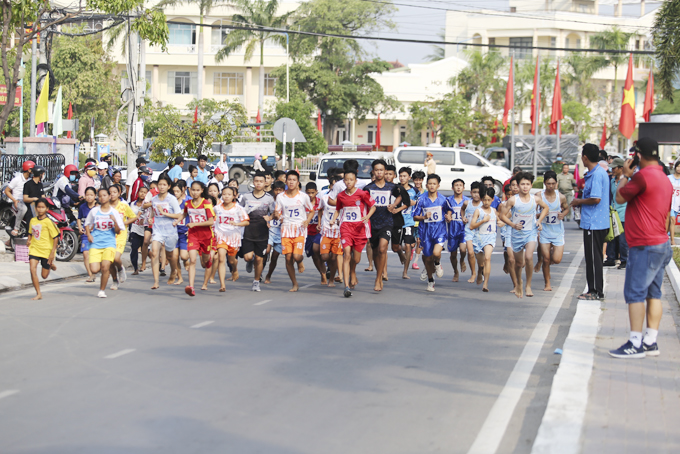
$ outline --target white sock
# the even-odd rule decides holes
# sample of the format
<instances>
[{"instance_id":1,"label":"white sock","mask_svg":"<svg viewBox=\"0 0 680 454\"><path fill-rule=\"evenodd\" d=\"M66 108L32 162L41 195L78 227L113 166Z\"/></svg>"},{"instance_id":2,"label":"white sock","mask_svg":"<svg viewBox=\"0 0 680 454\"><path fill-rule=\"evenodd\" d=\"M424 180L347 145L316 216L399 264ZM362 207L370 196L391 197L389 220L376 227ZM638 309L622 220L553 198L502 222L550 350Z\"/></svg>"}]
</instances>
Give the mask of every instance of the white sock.
<instances>
[{"instance_id":1,"label":"white sock","mask_svg":"<svg viewBox=\"0 0 680 454\"><path fill-rule=\"evenodd\" d=\"M658 331L650 328L647 328L645 332L643 341L644 341L646 345L652 345L657 341Z\"/></svg>"},{"instance_id":2,"label":"white sock","mask_svg":"<svg viewBox=\"0 0 680 454\"><path fill-rule=\"evenodd\" d=\"M419 260L421 254L420 253L416 253L414 263L417 264Z\"/></svg>"},{"instance_id":3,"label":"white sock","mask_svg":"<svg viewBox=\"0 0 680 454\"><path fill-rule=\"evenodd\" d=\"M630 340L635 347L638 348L641 346L642 340L642 333L640 332L635 332L631 331L630 334Z\"/></svg>"}]
</instances>

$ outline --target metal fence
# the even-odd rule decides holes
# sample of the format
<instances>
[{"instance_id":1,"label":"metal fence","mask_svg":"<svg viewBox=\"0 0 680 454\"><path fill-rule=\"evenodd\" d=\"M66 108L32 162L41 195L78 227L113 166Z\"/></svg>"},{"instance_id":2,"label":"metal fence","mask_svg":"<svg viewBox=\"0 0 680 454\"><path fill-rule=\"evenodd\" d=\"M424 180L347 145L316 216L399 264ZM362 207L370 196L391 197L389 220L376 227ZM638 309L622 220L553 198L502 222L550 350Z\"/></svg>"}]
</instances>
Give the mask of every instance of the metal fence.
<instances>
[{"instance_id":1,"label":"metal fence","mask_svg":"<svg viewBox=\"0 0 680 454\"><path fill-rule=\"evenodd\" d=\"M0 158L0 175L3 184L10 181L16 172L21 170L23 163L29 160L35 162L36 165L44 167L46 170L45 182L53 182L61 174L65 165L65 157L61 154L20 155L13 155L3 154Z\"/></svg>"}]
</instances>

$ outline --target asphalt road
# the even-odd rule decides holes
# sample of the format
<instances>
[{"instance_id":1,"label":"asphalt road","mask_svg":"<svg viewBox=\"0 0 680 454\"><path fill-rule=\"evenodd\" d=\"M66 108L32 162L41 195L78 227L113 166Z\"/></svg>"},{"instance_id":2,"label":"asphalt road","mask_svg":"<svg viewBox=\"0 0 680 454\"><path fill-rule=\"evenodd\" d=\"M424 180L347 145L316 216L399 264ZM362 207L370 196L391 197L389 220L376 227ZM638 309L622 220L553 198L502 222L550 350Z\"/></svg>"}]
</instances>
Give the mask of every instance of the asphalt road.
<instances>
[{"instance_id":1,"label":"asphalt road","mask_svg":"<svg viewBox=\"0 0 680 454\"><path fill-rule=\"evenodd\" d=\"M96 285L70 281L44 286L42 301L32 302L32 289L0 295L0 453L104 453L300 453L467 453L474 443L499 437L498 453L529 452L545 408L553 375L561 357L552 352L561 346L586 278L579 268L566 296L553 301L559 311L539 347L536 363L527 362L526 351L556 292L543 292L542 275L536 275L533 298L518 299L508 292L511 280L502 271L502 255L494 255L489 294L474 284L450 282L452 272L445 255L445 278L438 280L436 293L428 293L415 271L410 281L400 279L398 258L389 254L390 280L381 294L372 291L374 274L361 271L359 285L351 299L342 298L342 287L321 288L311 260L306 260L307 271L299 277L301 292L287 293L290 283L281 263L274 275L274 282L259 293L250 292L251 279L246 273L222 295L216 286L190 300L180 288L163 285L159 291L150 291L150 273L132 277L116 291L108 291L109 299L96 299ZM553 267L553 287L556 291L582 243L574 222L568 223L567 245L563 263ZM523 388L512 378L528 363L530 374ZM503 398L516 393L516 406L509 406ZM491 417L507 412L505 423Z\"/></svg>"}]
</instances>

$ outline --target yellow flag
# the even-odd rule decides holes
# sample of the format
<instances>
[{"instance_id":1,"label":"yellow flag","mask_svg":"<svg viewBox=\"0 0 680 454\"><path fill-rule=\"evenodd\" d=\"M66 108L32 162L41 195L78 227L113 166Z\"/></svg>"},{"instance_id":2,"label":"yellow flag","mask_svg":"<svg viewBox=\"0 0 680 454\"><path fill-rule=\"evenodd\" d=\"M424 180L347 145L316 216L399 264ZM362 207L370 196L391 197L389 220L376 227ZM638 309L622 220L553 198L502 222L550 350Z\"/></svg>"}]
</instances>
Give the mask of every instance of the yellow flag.
<instances>
[{"instance_id":1,"label":"yellow flag","mask_svg":"<svg viewBox=\"0 0 680 454\"><path fill-rule=\"evenodd\" d=\"M38 102L36 111L35 116L35 125L42 123L47 122L49 117L48 108L49 86L49 73L46 73L44 81Z\"/></svg>"}]
</instances>

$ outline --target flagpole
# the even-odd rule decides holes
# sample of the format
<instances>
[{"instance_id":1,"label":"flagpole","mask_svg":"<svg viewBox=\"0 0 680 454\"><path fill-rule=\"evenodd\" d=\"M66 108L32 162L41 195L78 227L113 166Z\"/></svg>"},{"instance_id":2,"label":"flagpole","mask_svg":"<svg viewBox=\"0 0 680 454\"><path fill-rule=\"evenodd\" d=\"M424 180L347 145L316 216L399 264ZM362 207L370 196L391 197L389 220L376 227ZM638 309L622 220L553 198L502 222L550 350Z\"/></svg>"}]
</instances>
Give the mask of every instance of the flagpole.
<instances>
[{"instance_id":1,"label":"flagpole","mask_svg":"<svg viewBox=\"0 0 680 454\"><path fill-rule=\"evenodd\" d=\"M540 54L537 49L536 83L537 81L536 91L537 95L535 105L535 132L534 130L535 140L533 162L533 172L535 178L537 175L537 166L538 148L538 144L540 121L539 112L540 114Z\"/></svg>"},{"instance_id":2,"label":"flagpole","mask_svg":"<svg viewBox=\"0 0 680 454\"><path fill-rule=\"evenodd\" d=\"M512 56L511 58L511 83L513 98L513 105L511 115L511 129L510 160L510 170L513 171L515 164L515 147L514 134L515 118L514 95L514 64Z\"/></svg>"},{"instance_id":3,"label":"flagpole","mask_svg":"<svg viewBox=\"0 0 680 454\"><path fill-rule=\"evenodd\" d=\"M558 119L557 124L557 130L556 147L556 151L558 157L560 155L560 151L561 125L561 121L562 120ZM559 58L557 58L557 76L559 79ZM561 103L561 98L560 101Z\"/></svg>"}]
</instances>

